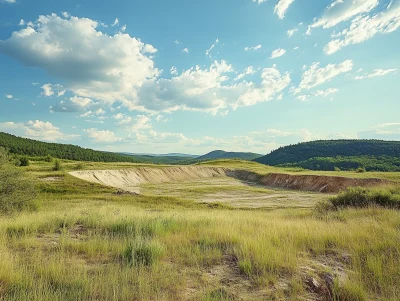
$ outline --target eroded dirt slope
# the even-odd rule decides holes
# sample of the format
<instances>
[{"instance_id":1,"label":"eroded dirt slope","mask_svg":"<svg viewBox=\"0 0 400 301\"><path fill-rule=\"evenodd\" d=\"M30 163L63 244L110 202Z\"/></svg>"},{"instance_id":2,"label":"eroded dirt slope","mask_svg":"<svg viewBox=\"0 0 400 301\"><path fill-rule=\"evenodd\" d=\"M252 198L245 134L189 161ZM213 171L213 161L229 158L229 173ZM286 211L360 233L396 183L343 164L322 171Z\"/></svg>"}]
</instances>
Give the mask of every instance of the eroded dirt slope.
<instances>
[{"instance_id":1,"label":"eroded dirt slope","mask_svg":"<svg viewBox=\"0 0 400 301\"><path fill-rule=\"evenodd\" d=\"M132 192L140 193L139 186L143 184L153 184L180 181L190 181L204 178L221 177L225 177L228 169L216 167L181 166L177 167L156 168L144 167L120 170L99 170L93 171L89 170L85 171L79 171L71 172L70 174L78 178L91 182L113 187Z\"/></svg>"},{"instance_id":2,"label":"eroded dirt slope","mask_svg":"<svg viewBox=\"0 0 400 301\"><path fill-rule=\"evenodd\" d=\"M218 167L186 166L178 166L174 167L157 168L147 167L141 167L129 169L117 170L76 171L69 174L87 181L117 188L131 192L140 193L140 186L144 184L155 184L173 182L187 182L216 177L220 178L227 177L234 178L253 185L260 185L272 188L278 188L288 190L295 190L316 192L323 193L337 193L349 187L354 186L371 187L391 183L386 180L372 178L366 179L359 179L346 177L313 175L294 175L278 173L273 173L263 176L256 173L245 170L231 170L226 168Z\"/></svg>"},{"instance_id":3,"label":"eroded dirt slope","mask_svg":"<svg viewBox=\"0 0 400 301\"><path fill-rule=\"evenodd\" d=\"M318 192L325 193L337 193L349 187L359 186L366 187L371 187L389 184L389 181L375 178L358 179L354 178L333 176L311 175L293 175L277 173L271 173L265 176L263 176L244 170L238 170L233 172L228 172L229 175L246 181L253 182L269 187L286 189Z\"/></svg>"}]
</instances>

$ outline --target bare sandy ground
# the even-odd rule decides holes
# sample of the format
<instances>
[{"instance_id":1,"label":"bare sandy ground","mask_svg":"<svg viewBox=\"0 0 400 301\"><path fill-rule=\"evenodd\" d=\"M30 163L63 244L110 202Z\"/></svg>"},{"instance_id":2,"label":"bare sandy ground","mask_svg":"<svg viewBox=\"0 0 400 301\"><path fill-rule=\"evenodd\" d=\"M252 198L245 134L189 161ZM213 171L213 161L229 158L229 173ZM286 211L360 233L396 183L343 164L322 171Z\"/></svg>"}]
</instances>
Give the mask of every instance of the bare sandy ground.
<instances>
[{"instance_id":1,"label":"bare sandy ground","mask_svg":"<svg viewBox=\"0 0 400 301\"><path fill-rule=\"evenodd\" d=\"M178 167L156 168L146 167L118 170L102 170L90 171L92 170L70 172L70 174L80 179L94 183L100 184L117 188L127 191L136 193L140 193L140 185L152 183L153 184L178 181L189 181L203 178L224 177L226 176L226 168L208 167L180 166Z\"/></svg>"},{"instance_id":2,"label":"bare sandy ground","mask_svg":"<svg viewBox=\"0 0 400 301\"><path fill-rule=\"evenodd\" d=\"M117 188L124 191L147 195L173 196L205 203L225 203L235 207L258 208L262 207L273 208L286 208L313 207L318 201L329 198L329 193L336 193L350 186L365 186L363 187L382 185L389 181L378 179L359 179L331 176L303 175L295 175L271 173L264 176L245 170L233 170L221 167L190 166L159 167L141 167L129 169L115 170L76 171L69 174L83 180Z\"/></svg>"},{"instance_id":3,"label":"bare sandy ground","mask_svg":"<svg viewBox=\"0 0 400 301\"><path fill-rule=\"evenodd\" d=\"M234 207L243 208L308 208L314 206L316 202L329 197L325 194L302 191L294 191L268 188L254 183L255 178L251 177L244 179L239 179L234 177L234 171L225 168L192 166L181 166L177 167L156 168L145 167L121 170L81 171L70 172L70 174L83 180L117 188L126 191L146 195L170 196L193 200L204 203L224 203Z\"/></svg>"},{"instance_id":4,"label":"bare sandy ground","mask_svg":"<svg viewBox=\"0 0 400 301\"><path fill-rule=\"evenodd\" d=\"M141 189L143 194L148 195L172 196L191 199L203 203L222 203L238 208L311 208L319 201L329 198L332 195L303 191L295 191L279 189L273 189L247 182L242 181L234 178L224 177L226 178L212 178L188 181L184 182L172 182L155 185L151 184L143 185Z\"/></svg>"}]
</instances>

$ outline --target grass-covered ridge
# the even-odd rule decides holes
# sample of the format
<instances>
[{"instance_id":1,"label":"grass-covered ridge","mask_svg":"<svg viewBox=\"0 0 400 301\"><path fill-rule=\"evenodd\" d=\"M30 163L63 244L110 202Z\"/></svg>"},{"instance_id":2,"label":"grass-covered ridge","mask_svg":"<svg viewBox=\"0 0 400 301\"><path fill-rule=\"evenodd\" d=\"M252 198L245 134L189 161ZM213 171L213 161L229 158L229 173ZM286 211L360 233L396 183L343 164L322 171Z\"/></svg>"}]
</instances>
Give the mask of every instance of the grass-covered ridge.
<instances>
[{"instance_id":1,"label":"grass-covered ridge","mask_svg":"<svg viewBox=\"0 0 400 301\"><path fill-rule=\"evenodd\" d=\"M400 141L362 140L323 140L321 141L316 141L301 143L280 148L261 158L255 159L256 162L274 166L299 167L314 170L333 170L338 169L349 170L353 170L361 167L367 170L380 171L400 171Z\"/></svg>"},{"instance_id":2,"label":"grass-covered ridge","mask_svg":"<svg viewBox=\"0 0 400 301\"><path fill-rule=\"evenodd\" d=\"M249 161L253 160L262 156L263 155L249 152L226 152L222 150L216 150L211 152L210 152L202 156L200 156L193 160L194 162L199 161L211 160L226 159L232 159L249 160Z\"/></svg>"}]
</instances>

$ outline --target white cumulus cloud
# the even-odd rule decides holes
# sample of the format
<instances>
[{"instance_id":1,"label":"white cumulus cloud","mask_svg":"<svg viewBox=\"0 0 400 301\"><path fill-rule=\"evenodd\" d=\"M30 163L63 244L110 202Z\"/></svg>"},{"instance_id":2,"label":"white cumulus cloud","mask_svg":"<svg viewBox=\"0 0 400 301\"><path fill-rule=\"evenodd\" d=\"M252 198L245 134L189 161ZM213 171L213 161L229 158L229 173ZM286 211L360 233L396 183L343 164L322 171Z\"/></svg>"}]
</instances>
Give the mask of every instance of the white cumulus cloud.
<instances>
[{"instance_id":1,"label":"white cumulus cloud","mask_svg":"<svg viewBox=\"0 0 400 301\"><path fill-rule=\"evenodd\" d=\"M384 76L390 74L396 73L399 70L395 69L375 69L373 72L364 74L365 75L360 75L355 77L356 80L361 80L361 79L379 77Z\"/></svg>"},{"instance_id":2,"label":"white cumulus cloud","mask_svg":"<svg viewBox=\"0 0 400 301\"><path fill-rule=\"evenodd\" d=\"M285 14L289 7L294 1L295 0L279 0L274 9L274 11L278 16L281 20L282 19L285 17Z\"/></svg>"},{"instance_id":3,"label":"white cumulus cloud","mask_svg":"<svg viewBox=\"0 0 400 301\"><path fill-rule=\"evenodd\" d=\"M393 32L400 27L400 1L395 0L383 11L372 16L366 15L359 16L352 20L350 27L345 29L337 34L334 35L332 40L324 47L324 52L329 55L334 53L346 46L353 44L358 44L368 40L378 34L388 34Z\"/></svg>"},{"instance_id":4,"label":"white cumulus cloud","mask_svg":"<svg viewBox=\"0 0 400 301\"><path fill-rule=\"evenodd\" d=\"M336 0L329 5L320 19L319 19L310 26L314 28L317 27L330 28L342 22L350 19L353 17L363 13L367 13L373 10L379 4L379 0Z\"/></svg>"},{"instance_id":5,"label":"white cumulus cloud","mask_svg":"<svg viewBox=\"0 0 400 301\"><path fill-rule=\"evenodd\" d=\"M237 81L241 79L247 75L250 75L255 74L256 70L251 66L250 66L246 68L244 72L237 75L234 79L234 81Z\"/></svg>"},{"instance_id":6,"label":"white cumulus cloud","mask_svg":"<svg viewBox=\"0 0 400 301\"><path fill-rule=\"evenodd\" d=\"M284 49L279 48L273 51L272 52L271 56L270 58L272 59L277 58L283 56L286 52L286 50Z\"/></svg>"},{"instance_id":7,"label":"white cumulus cloud","mask_svg":"<svg viewBox=\"0 0 400 301\"><path fill-rule=\"evenodd\" d=\"M353 62L350 60L346 60L339 64L329 64L325 67L319 68L320 63L315 63L310 66L310 68L305 70L302 76L302 78L298 88L294 89L295 94L297 94L303 90L308 90L329 81L335 77L343 73L346 73L352 70L353 66Z\"/></svg>"},{"instance_id":8,"label":"white cumulus cloud","mask_svg":"<svg viewBox=\"0 0 400 301\"><path fill-rule=\"evenodd\" d=\"M254 51L258 50L262 48L262 45L255 45L257 46L249 47L245 47L245 51Z\"/></svg>"},{"instance_id":9,"label":"white cumulus cloud","mask_svg":"<svg viewBox=\"0 0 400 301\"><path fill-rule=\"evenodd\" d=\"M62 133L59 128L55 126L51 123L38 120L31 121L25 122L6 122L0 123L0 131L5 131L12 134L20 136L34 139L38 139L46 141L56 141L69 140L74 139L80 137L77 135L70 135Z\"/></svg>"},{"instance_id":10,"label":"white cumulus cloud","mask_svg":"<svg viewBox=\"0 0 400 301\"><path fill-rule=\"evenodd\" d=\"M110 143L122 141L123 139L116 136L114 132L107 130L99 130L95 128L91 128L83 130L87 133L87 134L89 138L98 143Z\"/></svg>"},{"instance_id":11,"label":"white cumulus cloud","mask_svg":"<svg viewBox=\"0 0 400 301\"><path fill-rule=\"evenodd\" d=\"M128 102L136 95L137 88L146 80L158 76L160 72L154 66L154 62L145 54L156 52L154 47L128 35L120 33L110 36L97 30L98 22L85 18L70 17L68 20L54 14L45 16L40 16L33 27L29 26L13 33L9 39L0 42L0 51L19 60L27 65L42 68L52 75L62 79L66 82L66 88L81 97L87 97L100 100L104 102L111 103L118 100ZM47 89L47 94L52 93Z\"/></svg>"}]
</instances>

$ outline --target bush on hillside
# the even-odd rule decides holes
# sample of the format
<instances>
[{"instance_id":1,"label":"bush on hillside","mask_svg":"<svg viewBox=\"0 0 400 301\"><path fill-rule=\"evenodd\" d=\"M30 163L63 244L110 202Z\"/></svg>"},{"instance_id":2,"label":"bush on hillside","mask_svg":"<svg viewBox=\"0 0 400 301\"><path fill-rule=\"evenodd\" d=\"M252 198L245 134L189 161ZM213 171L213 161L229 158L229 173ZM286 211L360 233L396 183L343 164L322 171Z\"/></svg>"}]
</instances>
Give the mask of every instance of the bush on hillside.
<instances>
[{"instance_id":1,"label":"bush on hillside","mask_svg":"<svg viewBox=\"0 0 400 301\"><path fill-rule=\"evenodd\" d=\"M45 158L45 161L48 162L53 162L53 157L52 156L48 154Z\"/></svg>"},{"instance_id":2,"label":"bush on hillside","mask_svg":"<svg viewBox=\"0 0 400 301\"><path fill-rule=\"evenodd\" d=\"M59 160L55 160L55 163L53 169L54 171L58 171L62 169L62 166L60 161Z\"/></svg>"},{"instance_id":3,"label":"bush on hillside","mask_svg":"<svg viewBox=\"0 0 400 301\"><path fill-rule=\"evenodd\" d=\"M400 209L400 187L391 188L385 189L370 189L359 187L351 187L337 196L332 198L330 198L328 202L322 203L317 204L316 209L318 211L326 211L349 207L359 208L363 208L372 206L376 206L393 209Z\"/></svg>"},{"instance_id":4,"label":"bush on hillside","mask_svg":"<svg viewBox=\"0 0 400 301\"><path fill-rule=\"evenodd\" d=\"M19 157L20 166L29 166L30 164L30 163L29 159L25 156L24 156L20 158Z\"/></svg>"},{"instance_id":5,"label":"bush on hillside","mask_svg":"<svg viewBox=\"0 0 400 301\"><path fill-rule=\"evenodd\" d=\"M24 177L23 173L10 163L10 159L5 149L0 147L0 214L8 214L28 209L34 209L36 205L32 202L36 196L34 186L29 180Z\"/></svg>"}]
</instances>

